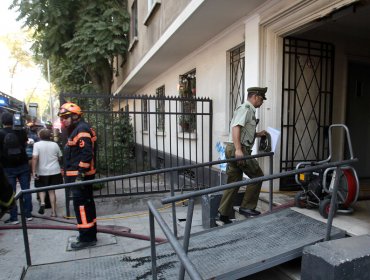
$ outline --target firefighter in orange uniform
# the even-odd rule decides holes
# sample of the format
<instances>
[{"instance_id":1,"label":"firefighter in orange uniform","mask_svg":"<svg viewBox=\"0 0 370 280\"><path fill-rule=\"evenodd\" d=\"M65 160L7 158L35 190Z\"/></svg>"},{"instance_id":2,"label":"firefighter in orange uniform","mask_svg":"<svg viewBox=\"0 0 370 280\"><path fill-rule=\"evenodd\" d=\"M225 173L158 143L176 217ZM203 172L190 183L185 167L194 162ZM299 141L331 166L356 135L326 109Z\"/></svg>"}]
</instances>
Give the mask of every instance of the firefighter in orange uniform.
<instances>
[{"instance_id":1,"label":"firefighter in orange uniform","mask_svg":"<svg viewBox=\"0 0 370 280\"><path fill-rule=\"evenodd\" d=\"M67 102L60 107L58 115L61 119L62 127L66 128L68 136L68 141L64 148L64 168L66 183L90 180L94 179L96 171L95 167L96 145L96 136L95 132L88 123L81 118L83 114L80 107L73 103ZM85 185L80 187L74 187L71 189L73 196L73 203L79 232L79 236L76 241L71 243L71 248L77 250L96 245L97 239L96 210L93 195L93 185Z\"/></svg>"}]
</instances>

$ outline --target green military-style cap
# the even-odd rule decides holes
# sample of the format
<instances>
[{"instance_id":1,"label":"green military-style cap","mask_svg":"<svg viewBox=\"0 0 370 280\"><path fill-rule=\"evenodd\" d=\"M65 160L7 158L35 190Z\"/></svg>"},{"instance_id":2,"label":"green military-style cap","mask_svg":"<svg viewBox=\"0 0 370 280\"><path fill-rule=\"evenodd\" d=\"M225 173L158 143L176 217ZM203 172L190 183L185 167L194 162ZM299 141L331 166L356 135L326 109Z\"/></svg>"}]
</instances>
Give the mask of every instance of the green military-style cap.
<instances>
[{"instance_id":1,"label":"green military-style cap","mask_svg":"<svg viewBox=\"0 0 370 280\"><path fill-rule=\"evenodd\" d=\"M266 100L266 96L265 95L267 91L268 88L266 87L251 87L247 89L248 93L255 93L255 94L260 96L264 99L262 100Z\"/></svg>"}]
</instances>

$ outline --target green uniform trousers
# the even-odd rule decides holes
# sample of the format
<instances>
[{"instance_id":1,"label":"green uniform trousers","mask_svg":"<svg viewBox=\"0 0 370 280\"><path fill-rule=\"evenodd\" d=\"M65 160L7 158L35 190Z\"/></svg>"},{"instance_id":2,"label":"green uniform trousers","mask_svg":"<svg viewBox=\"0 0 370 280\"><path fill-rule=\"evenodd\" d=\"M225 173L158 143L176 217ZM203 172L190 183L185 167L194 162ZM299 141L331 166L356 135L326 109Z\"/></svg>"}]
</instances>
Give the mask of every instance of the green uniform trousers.
<instances>
[{"instance_id":1,"label":"green uniform trousers","mask_svg":"<svg viewBox=\"0 0 370 280\"><path fill-rule=\"evenodd\" d=\"M241 181L244 173L251 179L257 177L264 176L263 172L260 167L256 159L248 159L250 160L245 160L241 163L237 163L236 161L228 163L226 173L228 175L227 182L228 184L234 182ZM249 209L255 209L257 205L258 200L261 188L262 182L255 184L247 185L241 205L241 207ZM232 188L224 191L220 204L220 206L218 210L221 215L228 216L232 216L233 204L236 196L240 188ZM235 148L233 144L227 144L226 146L225 155L227 159L234 158L235 156ZM242 151L245 156L250 155L252 151L245 146L242 146Z\"/></svg>"}]
</instances>

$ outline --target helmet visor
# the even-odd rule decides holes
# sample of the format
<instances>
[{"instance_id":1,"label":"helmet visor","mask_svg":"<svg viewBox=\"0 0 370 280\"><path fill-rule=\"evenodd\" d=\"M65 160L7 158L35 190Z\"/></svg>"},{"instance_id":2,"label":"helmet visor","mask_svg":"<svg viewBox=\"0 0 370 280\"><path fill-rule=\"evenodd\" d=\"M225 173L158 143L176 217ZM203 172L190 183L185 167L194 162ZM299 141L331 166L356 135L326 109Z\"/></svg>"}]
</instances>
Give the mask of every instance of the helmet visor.
<instances>
[{"instance_id":1,"label":"helmet visor","mask_svg":"<svg viewBox=\"0 0 370 280\"><path fill-rule=\"evenodd\" d=\"M68 115L69 115L72 113L64 108L61 108L58 113L58 116L61 117Z\"/></svg>"}]
</instances>

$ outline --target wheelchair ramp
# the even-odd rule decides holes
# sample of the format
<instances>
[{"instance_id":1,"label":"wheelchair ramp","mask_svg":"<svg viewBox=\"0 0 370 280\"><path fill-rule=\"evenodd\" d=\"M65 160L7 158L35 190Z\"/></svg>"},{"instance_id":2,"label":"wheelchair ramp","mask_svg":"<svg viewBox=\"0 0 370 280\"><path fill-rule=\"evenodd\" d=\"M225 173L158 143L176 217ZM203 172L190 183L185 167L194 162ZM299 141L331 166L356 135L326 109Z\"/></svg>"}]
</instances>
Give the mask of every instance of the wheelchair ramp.
<instances>
[{"instance_id":1,"label":"wheelchair ramp","mask_svg":"<svg viewBox=\"0 0 370 280\"><path fill-rule=\"evenodd\" d=\"M284 209L282 211L247 220L195 234L190 238L189 257L204 279L237 279L272 267L301 256L303 247L323 240L326 234L326 224L289 209ZM146 248L130 253L64 262L33 266L29 267L23 279L29 280L52 279L100 279L104 280L123 279L152 279L151 268L150 248ZM179 261L170 244L166 243L156 246L158 279L177 279L179 274ZM341 238L345 236L345 232L333 227L332 232L332 238Z\"/></svg>"}]
</instances>

